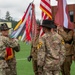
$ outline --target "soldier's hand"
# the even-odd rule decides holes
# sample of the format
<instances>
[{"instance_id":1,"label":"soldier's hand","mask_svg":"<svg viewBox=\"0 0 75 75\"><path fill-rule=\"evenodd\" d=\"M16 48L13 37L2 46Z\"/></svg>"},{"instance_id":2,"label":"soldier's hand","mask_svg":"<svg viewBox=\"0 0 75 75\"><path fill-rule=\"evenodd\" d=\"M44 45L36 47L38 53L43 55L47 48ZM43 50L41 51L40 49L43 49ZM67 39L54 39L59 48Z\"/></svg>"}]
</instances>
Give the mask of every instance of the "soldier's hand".
<instances>
[{"instance_id":1,"label":"soldier's hand","mask_svg":"<svg viewBox=\"0 0 75 75\"><path fill-rule=\"evenodd\" d=\"M32 56L28 56L27 60L30 62L32 58Z\"/></svg>"},{"instance_id":2,"label":"soldier's hand","mask_svg":"<svg viewBox=\"0 0 75 75\"><path fill-rule=\"evenodd\" d=\"M13 50L17 52L21 51L20 50L20 45L18 43L18 46L14 47Z\"/></svg>"}]
</instances>

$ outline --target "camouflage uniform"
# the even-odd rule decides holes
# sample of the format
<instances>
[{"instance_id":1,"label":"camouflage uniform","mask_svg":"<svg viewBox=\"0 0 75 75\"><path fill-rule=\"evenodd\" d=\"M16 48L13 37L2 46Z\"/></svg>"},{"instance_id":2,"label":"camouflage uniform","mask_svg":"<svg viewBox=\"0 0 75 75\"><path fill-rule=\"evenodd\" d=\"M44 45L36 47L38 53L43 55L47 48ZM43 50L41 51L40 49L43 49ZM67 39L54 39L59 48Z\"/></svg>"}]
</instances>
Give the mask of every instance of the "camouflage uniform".
<instances>
[{"instance_id":1,"label":"camouflage uniform","mask_svg":"<svg viewBox=\"0 0 75 75\"><path fill-rule=\"evenodd\" d=\"M66 58L62 66L61 65L61 69L62 75L70 75L71 66L72 62L72 57L74 53L73 42L73 32L74 34L73 30L69 30L65 31L66 30L60 31L59 29L59 34L61 35L65 42L66 52ZM62 35L62 33L63 33L63 34Z\"/></svg>"},{"instance_id":2,"label":"camouflage uniform","mask_svg":"<svg viewBox=\"0 0 75 75\"><path fill-rule=\"evenodd\" d=\"M38 35L35 40L35 43L32 44L31 53L30 55L32 56L32 60L33 68L35 75L38 75L38 71L37 62L37 47L38 39Z\"/></svg>"},{"instance_id":3,"label":"camouflage uniform","mask_svg":"<svg viewBox=\"0 0 75 75\"><path fill-rule=\"evenodd\" d=\"M10 70L11 71L7 71L7 75L17 75L16 66L16 60L14 56L12 59L6 61L8 65L8 67Z\"/></svg>"},{"instance_id":4,"label":"camouflage uniform","mask_svg":"<svg viewBox=\"0 0 75 75\"><path fill-rule=\"evenodd\" d=\"M60 71L60 66L63 62L65 59L65 45L64 47L65 44L61 36L55 32L54 33L48 32L49 33L45 33L39 40L39 44L37 46L38 50L37 59L39 70L38 68L39 74L40 75L59 75ZM41 68L41 72L40 70Z\"/></svg>"},{"instance_id":5,"label":"camouflage uniform","mask_svg":"<svg viewBox=\"0 0 75 75\"><path fill-rule=\"evenodd\" d=\"M30 55L32 58L33 69L35 74L36 75L38 75L38 71L37 60L37 45L39 38L40 31L40 27L41 26L37 25L36 36L33 38L32 39L31 51Z\"/></svg>"},{"instance_id":6,"label":"camouflage uniform","mask_svg":"<svg viewBox=\"0 0 75 75\"><path fill-rule=\"evenodd\" d=\"M7 74L7 70L10 71L10 69L8 69L8 64L7 64L5 59L6 55L6 47L12 47L12 48L16 46L18 46L18 42L14 41L16 40L11 40L8 38L4 36L0 36L0 75L6 75Z\"/></svg>"},{"instance_id":7,"label":"camouflage uniform","mask_svg":"<svg viewBox=\"0 0 75 75\"><path fill-rule=\"evenodd\" d=\"M17 75L16 64L15 51L18 52L20 50L20 46L19 45L15 47L14 46L13 51L14 57L6 61L8 65L8 68L11 70L7 72L7 75Z\"/></svg>"},{"instance_id":8,"label":"camouflage uniform","mask_svg":"<svg viewBox=\"0 0 75 75\"><path fill-rule=\"evenodd\" d=\"M73 40L74 42L74 46L73 44L74 48L74 54L73 59L75 62L75 30L74 32Z\"/></svg>"}]
</instances>

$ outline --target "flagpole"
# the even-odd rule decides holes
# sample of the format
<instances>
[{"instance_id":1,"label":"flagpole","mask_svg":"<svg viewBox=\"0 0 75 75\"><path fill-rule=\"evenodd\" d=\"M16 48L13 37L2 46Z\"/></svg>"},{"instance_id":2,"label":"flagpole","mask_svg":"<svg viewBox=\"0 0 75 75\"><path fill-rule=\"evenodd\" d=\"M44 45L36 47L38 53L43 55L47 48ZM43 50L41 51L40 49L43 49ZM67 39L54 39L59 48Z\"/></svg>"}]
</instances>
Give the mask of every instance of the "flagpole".
<instances>
[{"instance_id":1,"label":"flagpole","mask_svg":"<svg viewBox=\"0 0 75 75\"><path fill-rule=\"evenodd\" d=\"M33 0L31 3L33 3L35 1Z\"/></svg>"},{"instance_id":2,"label":"flagpole","mask_svg":"<svg viewBox=\"0 0 75 75\"><path fill-rule=\"evenodd\" d=\"M34 1L35 0L31 1L34 2Z\"/></svg>"}]
</instances>

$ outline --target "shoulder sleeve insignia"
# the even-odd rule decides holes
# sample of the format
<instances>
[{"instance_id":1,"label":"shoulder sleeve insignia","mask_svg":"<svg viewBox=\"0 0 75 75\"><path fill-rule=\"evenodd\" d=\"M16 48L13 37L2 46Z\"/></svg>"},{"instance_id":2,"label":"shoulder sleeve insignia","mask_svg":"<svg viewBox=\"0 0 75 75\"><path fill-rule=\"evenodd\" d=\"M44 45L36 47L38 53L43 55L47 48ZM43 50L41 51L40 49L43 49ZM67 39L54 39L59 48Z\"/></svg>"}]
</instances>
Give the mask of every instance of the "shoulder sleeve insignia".
<instances>
[{"instance_id":1,"label":"shoulder sleeve insignia","mask_svg":"<svg viewBox=\"0 0 75 75\"><path fill-rule=\"evenodd\" d=\"M37 49L41 48L41 47L43 43L41 42L40 41L37 45Z\"/></svg>"},{"instance_id":2,"label":"shoulder sleeve insignia","mask_svg":"<svg viewBox=\"0 0 75 75\"><path fill-rule=\"evenodd\" d=\"M65 44L64 40L61 40L61 43L64 44Z\"/></svg>"}]
</instances>

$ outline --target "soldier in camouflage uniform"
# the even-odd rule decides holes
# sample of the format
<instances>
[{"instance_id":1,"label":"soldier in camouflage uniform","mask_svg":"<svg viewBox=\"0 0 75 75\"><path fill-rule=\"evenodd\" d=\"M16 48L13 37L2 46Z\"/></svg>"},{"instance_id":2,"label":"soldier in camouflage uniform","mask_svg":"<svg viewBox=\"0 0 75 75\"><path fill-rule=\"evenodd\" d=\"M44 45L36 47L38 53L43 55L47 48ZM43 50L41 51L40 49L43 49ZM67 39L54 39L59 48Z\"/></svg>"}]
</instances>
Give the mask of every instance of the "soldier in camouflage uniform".
<instances>
[{"instance_id":1,"label":"soldier in camouflage uniform","mask_svg":"<svg viewBox=\"0 0 75 75\"><path fill-rule=\"evenodd\" d=\"M72 62L72 58L74 54L73 41L73 37L74 31L70 29L64 28L59 27L58 29L58 33L61 35L65 42L66 52L66 57L64 63L62 64L61 69L62 75L70 75L71 67ZM62 35L62 33L63 33L63 34Z\"/></svg>"},{"instance_id":2,"label":"soldier in camouflage uniform","mask_svg":"<svg viewBox=\"0 0 75 75\"><path fill-rule=\"evenodd\" d=\"M42 23L43 30L45 33L40 39L39 37L39 42L37 46L38 50L37 59L38 65L38 69L39 75L59 75L60 73L60 67L64 61L65 59L65 45L64 47L65 44L62 38L55 30L56 26L53 21L49 20L43 20L43 25Z\"/></svg>"},{"instance_id":3,"label":"soldier in camouflage uniform","mask_svg":"<svg viewBox=\"0 0 75 75\"><path fill-rule=\"evenodd\" d=\"M74 56L72 58L74 61L75 63L75 28L74 30L74 34L73 39L74 43L73 48L74 46Z\"/></svg>"},{"instance_id":4,"label":"soldier in camouflage uniform","mask_svg":"<svg viewBox=\"0 0 75 75\"><path fill-rule=\"evenodd\" d=\"M6 47L10 47L13 48L17 47L19 43L14 39L12 39L8 37L7 38L8 30L11 28L7 28L9 27L4 23L5 24L1 24L0 29L2 34L0 37L0 75L8 75L8 71L9 73L10 71L9 67L5 59L7 55L6 51ZM6 36L3 35L5 33ZM10 73L10 75L11 75L11 74Z\"/></svg>"},{"instance_id":5,"label":"soldier in camouflage uniform","mask_svg":"<svg viewBox=\"0 0 75 75\"><path fill-rule=\"evenodd\" d=\"M31 57L32 59L33 68L35 75L38 75L38 71L37 62L37 45L39 37L40 29L39 25L37 25L37 33L34 43L32 39L32 41L31 50L29 58L28 56L28 61L31 61Z\"/></svg>"},{"instance_id":6,"label":"soldier in camouflage uniform","mask_svg":"<svg viewBox=\"0 0 75 75\"><path fill-rule=\"evenodd\" d=\"M9 59L6 60L8 61L6 61L10 70L10 71L7 72L7 75L17 75L16 64L15 52L21 51L20 50L20 45L18 43L18 46L17 46L11 49L14 49L12 50L13 52L13 57ZM7 29L8 33L6 35L6 30L5 33L2 34L2 35L7 37L10 38L9 34L9 29L6 23L4 23L0 25L3 26L1 25L5 26L5 24L8 29L8 31ZM3 29L2 31L4 31ZM16 41L18 41L17 39Z\"/></svg>"}]
</instances>

